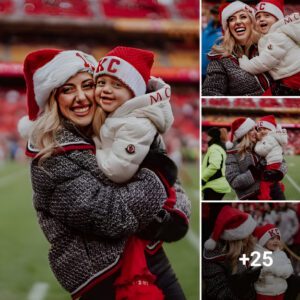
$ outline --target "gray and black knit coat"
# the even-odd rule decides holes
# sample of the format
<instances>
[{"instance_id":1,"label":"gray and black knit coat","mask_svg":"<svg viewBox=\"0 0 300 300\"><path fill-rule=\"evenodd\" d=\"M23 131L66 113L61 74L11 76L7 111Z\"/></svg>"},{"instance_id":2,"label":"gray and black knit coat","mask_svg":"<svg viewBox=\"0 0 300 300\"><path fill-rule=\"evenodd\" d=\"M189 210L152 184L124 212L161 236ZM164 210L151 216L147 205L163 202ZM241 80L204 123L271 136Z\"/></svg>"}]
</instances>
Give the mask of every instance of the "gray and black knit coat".
<instances>
[{"instance_id":1,"label":"gray and black knit coat","mask_svg":"<svg viewBox=\"0 0 300 300\"><path fill-rule=\"evenodd\" d=\"M243 70L239 66L238 58L234 56L224 57L210 53L209 56L210 62L207 68L207 74L202 87L202 96L259 96L263 94L266 89L270 86L271 76L263 74L253 75ZM256 50L254 47L249 58L255 56Z\"/></svg>"},{"instance_id":2,"label":"gray and black knit coat","mask_svg":"<svg viewBox=\"0 0 300 300\"><path fill-rule=\"evenodd\" d=\"M254 151L245 153L243 156L240 154L236 148L236 142L234 147L227 151L226 165L226 169L225 174L227 180L230 185L236 193L239 199L244 200L252 200L259 194L260 188L260 178L254 178L249 168L251 166L257 166L260 164L263 172L263 168L266 164L265 159L258 156ZM281 165L280 170L283 174L287 174L287 166L285 160ZM280 200L278 199L272 199L275 200Z\"/></svg>"},{"instance_id":3,"label":"gray and black knit coat","mask_svg":"<svg viewBox=\"0 0 300 300\"><path fill-rule=\"evenodd\" d=\"M39 167L37 159L33 159L31 165L31 174L33 193L33 200L40 225L50 244L49 259L51 267L60 284L76 299L80 296L83 290L94 281L118 268L125 243L128 237L144 229L160 211L166 199L166 191L162 183L154 173L147 169L141 169L130 182L125 185L118 185L109 180L99 169L93 151L95 150L92 142L86 140L76 131L62 129L57 137L57 141L60 145L56 154L46 159ZM188 217L190 213L190 202L179 184L175 184L177 200L176 208ZM28 143L27 155L34 157L39 152Z\"/></svg>"}]
</instances>

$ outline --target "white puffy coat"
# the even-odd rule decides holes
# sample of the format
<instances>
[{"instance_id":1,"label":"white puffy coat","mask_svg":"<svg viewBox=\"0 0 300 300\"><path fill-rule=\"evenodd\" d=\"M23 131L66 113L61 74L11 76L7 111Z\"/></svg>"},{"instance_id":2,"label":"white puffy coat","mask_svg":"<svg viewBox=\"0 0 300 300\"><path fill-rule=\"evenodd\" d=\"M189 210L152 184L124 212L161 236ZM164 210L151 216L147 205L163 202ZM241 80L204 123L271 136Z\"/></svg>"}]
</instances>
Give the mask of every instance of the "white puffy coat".
<instances>
[{"instance_id":1,"label":"white puffy coat","mask_svg":"<svg viewBox=\"0 0 300 300\"><path fill-rule=\"evenodd\" d=\"M270 250L265 248L258 244L257 243L254 250L260 252L260 259L256 262L263 266L259 278L254 284L256 292L262 295L267 295L272 296L279 295L285 292L287 288L287 284L286 280L293 272L293 270L291 262L287 256L284 251L278 250L271 253L268 257L272 257L273 263L269 268L263 265L264 259L263 253Z\"/></svg>"},{"instance_id":2,"label":"white puffy coat","mask_svg":"<svg viewBox=\"0 0 300 300\"><path fill-rule=\"evenodd\" d=\"M268 71L275 80L276 80L288 77L300 72L300 13L294 13L278 21L272 25L268 33L261 38L258 43L259 56L254 57L250 61L245 55L238 61L241 68L252 74L259 74Z\"/></svg>"},{"instance_id":3,"label":"white puffy coat","mask_svg":"<svg viewBox=\"0 0 300 300\"><path fill-rule=\"evenodd\" d=\"M162 133L166 132L171 126L174 119L170 103L171 87L160 79L152 77L148 84L148 89L152 90L153 92L130 99L114 111L113 113L109 114L100 130L100 149L97 149L96 154L97 161L100 168L108 178L115 182L120 183L128 181L136 172L147 154L157 132Z\"/></svg>"},{"instance_id":4,"label":"white puffy coat","mask_svg":"<svg viewBox=\"0 0 300 300\"><path fill-rule=\"evenodd\" d=\"M270 132L261 139L263 140L258 141L255 146L255 152L260 156L265 157L268 166L269 165L275 163L281 163L283 160L283 151L282 147L287 144L287 134L286 129L283 129L279 131L272 131Z\"/></svg>"}]
</instances>

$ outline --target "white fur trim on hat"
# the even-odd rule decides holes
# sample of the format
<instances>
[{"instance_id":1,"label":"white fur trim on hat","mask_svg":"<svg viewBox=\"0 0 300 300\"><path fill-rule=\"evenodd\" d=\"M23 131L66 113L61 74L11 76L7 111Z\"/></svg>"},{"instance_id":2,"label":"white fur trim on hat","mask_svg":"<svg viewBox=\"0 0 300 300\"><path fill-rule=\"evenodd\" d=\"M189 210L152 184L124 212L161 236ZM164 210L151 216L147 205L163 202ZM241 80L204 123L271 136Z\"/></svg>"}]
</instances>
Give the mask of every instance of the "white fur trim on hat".
<instances>
[{"instance_id":1,"label":"white fur trim on hat","mask_svg":"<svg viewBox=\"0 0 300 300\"><path fill-rule=\"evenodd\" d=\"M234 1L224 8L221 15L222 16L221 21L222 19L222 28L225 30L227 27L227 22L228 18L237 12L241 10L247 10L249 13L254 14L254 12L252 8L248 5L240 1Z\"/></svg>"},{"instance_id":2,"label":"white fur trim on hat","mask_svg":"<svg viewBox=\"0 0 300 300\"><path fill-rule=\"evenodd\" d=\"M17 127L20 134L22 138L27 139L28 139L30 135L33 128L34 122L34 121L29 120L28 114L27 116L22 117L19 121Z\"/></svg>"},{"instance_id":3,"label":"white fur trim on hat","mask_svg":"<svg viewBox=\"0 0 300 300\"><path fill-rule=\"evenodd\" d=\"M52 91L57 88L61 86L70 78L80 71L84 71L93 72L92 67L96 67L97 61L93 57L84 53L80 51L74 50L69 50L67 51L63 51L58 54L50 61L34 73L33 78L34 90L36 101L41 110L43 110L48 99ZM89 67L84 67L85 63L89 64Z\"/></svg>"},{"instance_id":4,"label":"white fur trim on hat","mask_svg":"<svg viewBox=\"0 0 300 300\"><path fill-rule=\"evenodd\" d=\"M255 127L255 123L252 119L248 118L240 125L240 127L239 128L235 130L234 135L235 138L238 139L242 137L247 133L253 128Z\"/></svg>"},{"instance_id":5,"label":"white fur trim on hat","mask_svg":"<svg viewBox=\"0 0 300 300\"><path fill-rule=\"evenodd\" d=\"M265 121L258 121L257 123L257 127L259 128L261 127L269 129L272 131L276 131L276 125L275 127L272 123Z\"/></svg>"},{"instance_id":6,"label":"white fur trim on hat","mask_svg":"<svg viewBox=\"0 0 300 300\"><path fill-rule=\"evenodd\" d=\"M239 226L233 229L229 229L225 230L224 231L221 236L221 240L222 239L230 241L243 239L250 235L253 232L257 225L256 221L253 219L251 215L249 215L247 220L244 222Z\"/></svg>"},{"instance_id":7,"label":"white fur trim on hat","mask_svg":"<svg viewBox=\"0 0 300 300\"><path fill-rule=\"evenodd\" d=\"M264 246L272 237L277 236L281 237L281 235L279 229L275 227L276 228L272 228L265 232L263 236L258 240L258 244L261 244L259 245ZM274 234L270 234L270 232L272 232L273 230Z\"/></svg>"},{"instance_id":8,"label":"white fur trim on hat","mask_svg":"<svg viewBox=\"0 0 300 300\"><path fill-rule=\"evenodd\" d=\"M216 241L211 238L210 238L204 243L204 247L208 250L213 250L215 249L217 244Z\"/></svg>"},{"instance_id":9,"label":"white fur trim on hat","mask_svg":"<svg viewBox=\"0 0 300 300\"><path fill-rule=\"evenodd\" d=\"M271 3L265 2L261 1L263 2L258 3L256 7L256 10L255 15L260 12L264 12L269 13L276 17L279 20L284 18L284 15L282 11L275 5Z\"/></svg>"},{"instance_id":10,"label":"white fur trim on hat","mask_svg":"<svg viewBox=\"0 0 300 300\"><path fill-rule=\"evenodd\" d=\"M132 65L123 59L119 57L115 56L106 56L100 60L97 70L94 74L94 78L95 78L101 75L109 75L117 78L126 85L132 90L135 96L139 96L145 94L146 90L146 83L144 79L137 69ZM98 70L99 67L103 68L103 70Z\"/></svg>"},{"instance_id":11,"label":"white fur trim on hat","mask_svg":"<svg viewBox=\"0 0 300 300\"><path fill-rule=\"evenodd\" d=\"M228 141L226 141L225 146L227 150L228 148L228 150L232 148L234 144L232 142Z\"/></svg>"}]
</instances>

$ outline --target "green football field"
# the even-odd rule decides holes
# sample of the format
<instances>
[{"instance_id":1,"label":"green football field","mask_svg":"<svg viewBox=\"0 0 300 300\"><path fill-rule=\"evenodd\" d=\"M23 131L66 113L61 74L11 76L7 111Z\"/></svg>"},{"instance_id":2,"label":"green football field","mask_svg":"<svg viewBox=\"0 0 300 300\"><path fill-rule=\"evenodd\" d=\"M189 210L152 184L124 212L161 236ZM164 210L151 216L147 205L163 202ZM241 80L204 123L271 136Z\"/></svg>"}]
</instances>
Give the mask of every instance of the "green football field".
<instances>
[{"instance_id":1,"label":"green football field","mask_svg":"<svg viewBox=\"0 0 300 300\"><path fill-rule=\"evenodd\" d=\"M283 182L285 186L285 195L287 200L300 200L300 155L296 156L286 156L285 159L287 161L288 167L288 172L286 176L284 177ZM230 193L225 195L224 200L233 200L237 199L236 194L233 192Z\"/></svg>"},{"instance_id":2,"label":"green football field","mask_svg":"<svg viewBox=\"0 0 300 300\"><path fill-rule=\"evenodd\" d=\"M0 166L0 197L1 201L0 220L0 300L67 300L71 297L59 286L51 272L47 261L48 245L37 223L32 203L32 197L28 165L24 163L6 163ZM166 250L188 300L199 300L199 233L198 229L199 215L199 176L197 163L190 165L186 165L181 173L182 182L192 201L192 215L190 231L186 237L179 242L165 245Z\"/></svg>"}]
</instances>

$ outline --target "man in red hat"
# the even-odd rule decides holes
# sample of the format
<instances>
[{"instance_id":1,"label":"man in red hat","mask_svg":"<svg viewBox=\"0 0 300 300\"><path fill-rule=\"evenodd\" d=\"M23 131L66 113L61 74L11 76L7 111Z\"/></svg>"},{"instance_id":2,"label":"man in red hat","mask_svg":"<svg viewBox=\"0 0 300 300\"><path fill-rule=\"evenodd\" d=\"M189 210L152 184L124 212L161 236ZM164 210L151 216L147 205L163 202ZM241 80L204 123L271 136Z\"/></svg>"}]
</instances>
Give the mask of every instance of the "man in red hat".
<instances>
[{"instance_id":1,"label":"man in red hat","mask_svg":"<svg viewBox=\"0 0 300 300\"><path fill-rule=\"evenodd\" d=\"M267 164L265 170L270 171L274 171L281 173L279 170L281 166L283 159L283 151L282 147L287 144L287 131L276 124L275 117L272 115L262 117L257 123L257 126L259 133L257 136L259 140L256 144L254 149L256 153L262 157L265 157ZM260 185L260 193L258 196L258 200L271 200L270 192L270 188L273 183L272 181L267 181L262 178ZM281 188L283 189L283 184L281 184Z\"/></svg>"},{"instance_id":2,"label":"man in red hat","mask_svg":"<svg viewBox=\"0 0 300 300\"><path fill-rule=\"evenodd\" d=\"M299 45L300 39L300 14L296 12L284 18L284 5L283 0L263 0L257 4L255 17L258 30L263 35L258 44L259 55L250 60L244 55L239 60L240 67L248 72L252 74L259 74L268 71L274 80L278 80L278 87L274 90L275 94L282 95L300 95L300 49Z\"/></svg>"}]
</instances>

